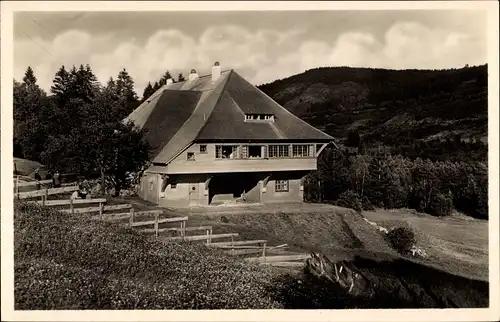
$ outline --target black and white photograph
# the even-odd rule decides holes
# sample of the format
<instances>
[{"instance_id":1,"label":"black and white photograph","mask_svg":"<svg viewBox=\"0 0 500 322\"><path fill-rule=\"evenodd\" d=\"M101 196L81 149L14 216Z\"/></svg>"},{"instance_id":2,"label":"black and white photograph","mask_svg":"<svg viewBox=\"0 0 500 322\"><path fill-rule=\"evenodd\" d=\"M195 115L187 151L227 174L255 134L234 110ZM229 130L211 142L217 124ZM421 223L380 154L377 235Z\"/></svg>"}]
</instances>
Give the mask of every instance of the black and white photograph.
<instances>
[{"instance_id":1,"label":"black and white photograph","mask_svg":"<svg viewBox=\"0 0 500 322\"><path fill-rule=\"evenodd\" d=\"M205 313L214 321L262 320L303 321L349 320L349 311L360 320L425 320L424 311L433 320L496 320L499 316L498 135L498 1L442 2L349 2L251 2L161 2L36 2L6 1L2 3L2 113L2 220L2 320L18 321L61 320L202 320Z\"/></svg>"}]
</instances>

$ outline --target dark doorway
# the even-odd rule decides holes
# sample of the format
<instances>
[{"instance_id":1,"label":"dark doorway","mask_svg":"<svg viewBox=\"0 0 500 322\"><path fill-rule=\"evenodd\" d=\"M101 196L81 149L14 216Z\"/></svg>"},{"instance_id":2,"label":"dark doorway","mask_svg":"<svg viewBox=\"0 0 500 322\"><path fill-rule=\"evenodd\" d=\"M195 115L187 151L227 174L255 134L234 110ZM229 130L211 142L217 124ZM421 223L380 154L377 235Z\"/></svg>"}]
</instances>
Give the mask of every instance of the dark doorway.
<instances>
[{"instance_id":1,"label":"dark doorway","mask_svg":"<svg viewBox=\"0 0 500 322\"><path fill-rule=\"evenodd\" d=\"M242 174L226 174L214 175L210 182L209 187L209 204L211 204L214 199L214 196L216 196L217 201L222 200L233 200L241 197L244 191L248 193L251 189L257 186L259 180L258 176L252 174L244 173Z\"/></svg>"}]
</instances>

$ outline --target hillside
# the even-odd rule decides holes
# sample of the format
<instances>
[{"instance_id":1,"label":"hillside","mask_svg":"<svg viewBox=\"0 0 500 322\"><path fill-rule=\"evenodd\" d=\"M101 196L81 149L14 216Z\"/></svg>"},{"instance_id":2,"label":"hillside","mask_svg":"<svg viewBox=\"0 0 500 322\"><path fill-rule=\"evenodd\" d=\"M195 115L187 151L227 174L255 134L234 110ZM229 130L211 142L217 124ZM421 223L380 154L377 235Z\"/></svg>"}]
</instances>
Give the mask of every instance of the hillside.
<instances>
[{"instance_id":1,"label":"hillside","mask_svg":"<svg viewBox=\"0 0 500 322\"><path fill-rule=\"evenodd\" d=\"M366 147L380 144L391 146L401 152L413 145L423 145L428 151L429 157L436 159L440 158L437 148L446 149L449 158L459 159L463 153L473 150L477 152L470 158L485 160L487 148L481 144L487 142L487 65L448 70L394 70L340 67L329 67L312 69L300 74L259 86L259 88L291 112L301 117L309 123L342 140L346 139L349 132L358 132ZM451 141L459 141L459 147L445 148Z\"/></svg>"},{"instance_id":2,"label":"hillside","mask_svg":"<svg viewBox=\"0 0 500 322\"><path fill-rule=\"evenodd\" d=\"M294 213L273 215L269 214L228 215L229 225L251 235L285 240L294 246L327 253L335 261L343 257L351 262L351 266L371 282L363 287L376 292L373 297L365 298L344 294L324 281L319 281L306 274L287 274L286 270L275 267L255 266L200 244L163 242L112 223L105 223L91 219L84 215L63 215L52 209L16 202L14 221L15 289L15 307L19 310L42 309L182 309L335 308L487 307L488 303L488 282L452 274L432 265L395 257L374 229L347 209L330 208L331 213ZM312 218L305 224L306 215ZM320 225L326 221L331 225Z\"/></svg>"}]
</instances>

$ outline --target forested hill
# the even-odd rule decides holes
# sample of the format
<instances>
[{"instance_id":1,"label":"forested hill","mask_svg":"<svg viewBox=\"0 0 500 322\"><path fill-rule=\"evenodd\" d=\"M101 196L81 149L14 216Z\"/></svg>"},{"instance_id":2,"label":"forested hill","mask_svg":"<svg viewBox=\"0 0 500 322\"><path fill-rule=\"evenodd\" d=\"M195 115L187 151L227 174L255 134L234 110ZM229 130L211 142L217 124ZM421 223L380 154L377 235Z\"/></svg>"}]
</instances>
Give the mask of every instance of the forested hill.
<instances>
[{"instance_id":1,"label":"forested hill","mask_svg":"<svg viewBox=\"0 0 500 322\"><path fill-rule=\"evenodd\" d=\"M487 151L486 143L487 133L487 65L446 70L394 70L363 68L329 67L313 69L300 74L259 86L259 88L287 109L311 124L350 145L358 146L358 134L361 139L360 144L366 147L383 144L411 157L422 156L434 159L458 159L464 156L478 160L485 160Z\"/></svg>"}]
</instances>

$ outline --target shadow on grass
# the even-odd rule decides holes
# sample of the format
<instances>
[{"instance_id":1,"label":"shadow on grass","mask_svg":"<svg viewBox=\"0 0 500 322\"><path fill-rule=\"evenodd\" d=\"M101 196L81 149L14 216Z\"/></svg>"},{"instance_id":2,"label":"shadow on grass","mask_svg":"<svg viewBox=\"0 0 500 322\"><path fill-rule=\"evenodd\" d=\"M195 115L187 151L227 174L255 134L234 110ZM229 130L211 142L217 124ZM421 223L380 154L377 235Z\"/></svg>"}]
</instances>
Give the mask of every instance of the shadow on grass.
<instances>
[{"instance_id":1,"label":"shadow on grass","mask_svg":"<svg viewBox=\"0 0 500 322\"><path fill-rule=\"evenodd\" d=\"M309 275L283 275L274 280L273 287L268 290L272 297L284 304L286 309L342 309L365 308L481 308L488 307L489 286L487 282L467 279L402 259L391 261L378 262L370 259L357 257L350 263L367 281L367 288L355 297L347 294L324 280L319 280Z\"/></svg>"}]
</instances>

